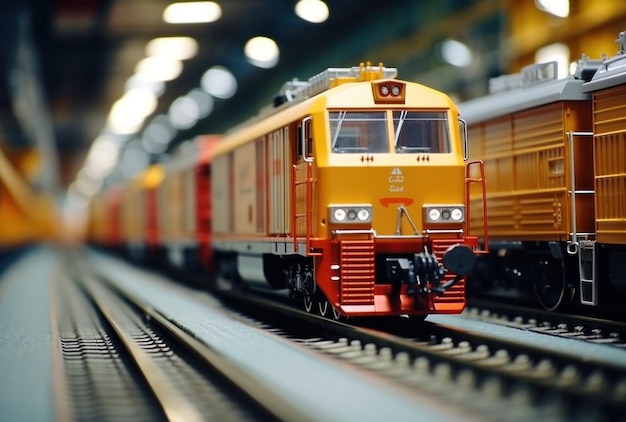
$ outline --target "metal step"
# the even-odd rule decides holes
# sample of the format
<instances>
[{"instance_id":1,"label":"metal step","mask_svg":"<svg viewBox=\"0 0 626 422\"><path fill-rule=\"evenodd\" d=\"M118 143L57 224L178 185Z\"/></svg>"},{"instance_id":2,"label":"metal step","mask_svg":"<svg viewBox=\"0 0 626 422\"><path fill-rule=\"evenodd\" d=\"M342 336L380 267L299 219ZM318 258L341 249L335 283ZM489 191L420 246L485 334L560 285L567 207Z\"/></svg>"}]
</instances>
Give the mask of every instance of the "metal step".
<instances>
[{"instance_id":1,"label":"metal step","mask_svg":"<svg viewBox=\"0 0 626 422\"><path fill-rule=\"evenodd\" d=\"M579 244L578 257L579 261L580 283L580 303L587 305L598 305L598 296L596 278L596 264L595 241L581 241Z\"/></svg>"}]
</instances>

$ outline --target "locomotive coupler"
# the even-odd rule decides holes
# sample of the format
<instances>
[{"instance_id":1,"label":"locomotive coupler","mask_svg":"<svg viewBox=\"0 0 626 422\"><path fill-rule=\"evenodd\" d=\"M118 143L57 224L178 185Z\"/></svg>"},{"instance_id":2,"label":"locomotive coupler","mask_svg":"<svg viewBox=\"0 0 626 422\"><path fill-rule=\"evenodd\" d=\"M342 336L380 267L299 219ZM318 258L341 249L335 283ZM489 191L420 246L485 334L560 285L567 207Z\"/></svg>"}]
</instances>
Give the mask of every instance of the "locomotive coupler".
<instances>
[{"instance_id":1,"label":"locomotive coupler","mask_svg":"<svg viewBox=\"0 0 626 422\"><path fill-rule=\"evenodd\" d=\"M393 305L400 305L400 294L402 283L406 282L410 284L411 280L415 283L415 278L413 270L413 265L408 258L387 258L386 261L387 278L392 284L390 299Z\"/></svg>"},{"instance_id":2,"label":"locomotive coupler","mask_svg":"<svg viewBox=\"0 0 626 422\"><path fill-rule=\"evenodd\" d=\"M472 250L467 246L460 244L456 244L447 249L442 259L443 265L438 260L435 255L427 251L414 254L412 258L405 258L395 257L386 259L387 278L391 284L390 301L395 305L399 305L401 288L404 282L408 285L407 294L413 296L417 302L426 294L433 292L438 295L444 294L445 290L457 283L461 278L471 272L475 264L476 258ZM443 276L445 272L444 268L457 275L452 279L442 284Z\"/></svg>"},{"instance_id":3,"label":"locomotive coupler","mask_svg":"<svg viewBox=\"0 0 626 422\"><path fill-rule=\"evenodd\" d=\"M427 252L423 252L414 255L414 265L417 281L421 287L420 292L427 293L434 291L438 294L442 294L443 290L440 286L440 280L444 273L444 268L437 260L435 255Z\"/></svg>"},{"instance_id":4,"label":"locomotive coupler","mask_svg":"<svg viewBox=\"0 0 626 422\"><path fill-rule=\"evenodd\" d=\"M439 263L435 255L428 252L421 252L413 255L412 259L408 258L387 258L387 277L392 286L390 298L393 304L399 304L401 287L404 282L408 285L407 294L418 300L422 294L431 292L429 285L437 288L444 271L443 267Z\"/></svg>"}]
</instances>

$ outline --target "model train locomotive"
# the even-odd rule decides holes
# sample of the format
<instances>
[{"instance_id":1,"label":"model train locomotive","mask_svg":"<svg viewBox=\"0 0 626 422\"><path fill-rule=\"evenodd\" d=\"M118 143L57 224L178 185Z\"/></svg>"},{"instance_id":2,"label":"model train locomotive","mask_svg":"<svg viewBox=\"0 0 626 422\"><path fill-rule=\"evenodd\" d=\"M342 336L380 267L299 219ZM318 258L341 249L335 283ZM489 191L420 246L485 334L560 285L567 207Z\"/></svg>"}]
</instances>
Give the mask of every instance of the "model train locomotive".
<instances>
[{"instance_id":1,"label":"model train locomotive","mask_svg":"<svg viewBox=\"0 0 626 422\"><path fill-rule=\"evenodd\" d=\"M472 148L472 158L483 159L488 180L487 199L489 214L490 253L480 257L467 287L482 293L510 291L533 287L541 304L549 311L567 307L576 296L580 304L595 306L624 303L626 290L626 36L622 32L618 40L620 47L616 56L599 60L580 59L575 75L556 79L556 62L530 66L517 75L508 75L490 82L501 91L459 105L461 117L467 120ZM475 220L469 224L477 226L483 222Z\"/></svg>"},{"instance_id":2,"label":"model train locomotive","mask_svg":"<svg viewBox=\"0 0 626 422\"><path fill-rule=\"evenodd\" d=\"M308 311L331 317L410 315L419 319L431 313L460 313L466 304L465 277L474 265L478 237L470 235L467 224L469 183L484 184L484 177L470 178L467 166L481 168L482 162L466 163L467 145L465 126L459 118L457 108L447 95L420 84L396 79L396 69L366 64L350 68L331 68L305 81L287 82L271 105L250 121L220 137L198 137L195 147L166 164L153 166L125 185L103 191L92 200L90 234L94 243L129 250L132 256L165 256L168 261L182 268L198 263L208 270L218 286L260 282L278 289L287 289Z\"/></svg>"}]
</instances>

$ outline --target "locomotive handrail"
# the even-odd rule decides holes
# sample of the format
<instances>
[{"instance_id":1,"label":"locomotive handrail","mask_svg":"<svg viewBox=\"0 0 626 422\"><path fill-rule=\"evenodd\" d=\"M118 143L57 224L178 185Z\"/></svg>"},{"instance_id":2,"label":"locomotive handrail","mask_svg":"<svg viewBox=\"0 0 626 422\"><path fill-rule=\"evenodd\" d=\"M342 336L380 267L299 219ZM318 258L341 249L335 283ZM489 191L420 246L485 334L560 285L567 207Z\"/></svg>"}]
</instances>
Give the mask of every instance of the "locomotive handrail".
<instances>
[{"instance_id":1,"label":"locomotive handrail","mask_svg":"<svg viewBox=\"0 0 626 422\"><path fill-rule=\"evenodd\" d=\"M463 235L464 231L463 229L427 229L423 231L427 234L458 234Z\"/></svg>"},{"instance_id":2,"label":"locomotive handrail","mask_svg":"<svg viewBox=\"0 0 626 422\"><path fill-rule=\"evenodd\" d=\"M467 237L470 233L470 185L477 182L481 184L482 194L483 216L483 228L484 250L480 251L475 251L475 253L485 254L489 253L489 248L487 216L486 189L486 181L484 167L484 162L481 160L475 160L467 163L465 167L466 207L466 227ZM473 165L478 165L480 172L480 178L474 178L470 177L470 170Z\"/></svg>"},{"instance_id":3,"label":"locomotive handrail","mask_svg":"<svg viewBox=\"0 0 626 422\"><path fill-rule=\"evenodd\" d=\"M376 238L377 236L377 232L373 229L337 229L332 231L332 235L335 236L346 235L350 235L367 234L372 236Z\"/></svg>"},{"instance_id":4,"label":"locomotive handrail","mask_svg":"<svg viewBox=\"0 0 626 422\"><path fill-rule=\"evenodd\" d=\"M306 254L308 256L315 255L317 254L311 253L312 221L310 217L310 211L312 207L312 185L313 181L312 174L312 162L306 162L306 176L304 180L297 180L297 165L292 165L292 192L291 196L292 222L292 232L294 251L298 252L298 245L297 220L301 218L305 218L305 235L304 233ZM305 208L304 212L298 213L296 208L298 203L296 196L297 186L305 184Z\"/></svg>"},{"instance_id":5,"label":"locomotive handrail","mask_svg":"<svg viewBox=\"0 0 626 422\"><path fill-rule=\"evenodd\" d=\"M577 191L576 188L574 146L574 137L579 136L593 136L593 132L586 132L568 131L567 135L569 143L570 173L570 188L569 192L570 196L571 218L570 217L572 230L570 234L571 238L568 242L566 249L569 255L576 255L578 251L578 240L577 225L576 202L576 194L595 194L595 191L583 190Z\"/></svg>"}]
</instances>

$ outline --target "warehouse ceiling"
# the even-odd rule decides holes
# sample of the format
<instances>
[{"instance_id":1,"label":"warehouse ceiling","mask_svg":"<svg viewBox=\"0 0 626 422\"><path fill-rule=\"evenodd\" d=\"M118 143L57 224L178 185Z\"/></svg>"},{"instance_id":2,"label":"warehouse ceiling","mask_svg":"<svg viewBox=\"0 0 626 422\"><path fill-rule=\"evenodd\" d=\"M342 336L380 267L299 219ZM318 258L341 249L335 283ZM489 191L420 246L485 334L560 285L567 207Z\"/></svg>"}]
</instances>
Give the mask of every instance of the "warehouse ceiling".
<instances>
[{"instance_id":1,"label":"warehouse ceiling","mask_svg":"<svg viewBox=\"0 0 626 422\"><path fill-rule=\"evenodd\" d=\"M126 135L125 142L142 136L142 132L158 115L166 115L174 100L200 87L203 75L211 67L220 66L229 70L237 81L237 92L228 99L214 98L212 112L189 128L179 128L171 140L169 149L199 133L219 133L255 114L288 79L305 79L329 67L353 66L367 60L399 68L400 77L416 80L423 74L428 83L462 96L463 73L448 66L449 74L439 72L444 64L434 48L445 38L452 37L477 44L487 51L496 51L503 18L497 1L441 0L437 2L394 0L326 0L330 16L323 23L311 23L299 18L293 10L297 0L232 0L216 1L221 7L221 18L213 22L185 24L165 23L162 13L171 2L159 0L4 0L0 8L2 83L0 87L0 123L4 141L16 145L35 143L51 145L50 153L59 157L62 170L61 185L72 181L93 140L107 132L107 118L114 103L120 98L139 61L146 56L146 43L157 37L181 36L194 37L199 49L194 57L183 60L181 76L166 82L155 107L137 131ZM277 64L271 68L256 67L244 56L244 46L249 39L258 36L271 37L281 51ZM483 62L475 78L482 80L501 72L498 58Z\"/></svg>"}]
</instances>

